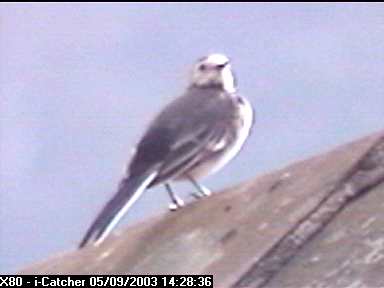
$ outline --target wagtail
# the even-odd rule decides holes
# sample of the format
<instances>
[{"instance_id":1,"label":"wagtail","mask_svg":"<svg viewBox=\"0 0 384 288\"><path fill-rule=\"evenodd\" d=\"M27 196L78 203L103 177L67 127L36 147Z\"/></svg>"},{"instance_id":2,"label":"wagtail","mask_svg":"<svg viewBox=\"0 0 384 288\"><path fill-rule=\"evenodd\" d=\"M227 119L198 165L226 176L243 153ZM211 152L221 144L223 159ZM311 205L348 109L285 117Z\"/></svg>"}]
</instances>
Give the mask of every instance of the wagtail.
<instances>
[{"instance_id":1,"label":"wagtail","mask_svg":"<svg viewBox=\"0 0 384 288\"><path fill-rule=\"evenodd\" d=\"M170 182L181 180L190 181L197 190L199 197L209 196L210 192L207 188L197 183L198 179L216 172L224 166L240 151L250 132L253 122L253 110L249 102L236 92L236 83L229 59L223 54L212 54L198 60L192 71L189 84L185 92L165 107L153 120L139 142L125 174L118 187L117 192L108 202L98 215L86 233L80 244L80 248L92 241L98 244L105 239L127 211L145 190L163 183L172 201L170 208L174 209L185 204L173 191Z\"/></svg>"}]
</instances>

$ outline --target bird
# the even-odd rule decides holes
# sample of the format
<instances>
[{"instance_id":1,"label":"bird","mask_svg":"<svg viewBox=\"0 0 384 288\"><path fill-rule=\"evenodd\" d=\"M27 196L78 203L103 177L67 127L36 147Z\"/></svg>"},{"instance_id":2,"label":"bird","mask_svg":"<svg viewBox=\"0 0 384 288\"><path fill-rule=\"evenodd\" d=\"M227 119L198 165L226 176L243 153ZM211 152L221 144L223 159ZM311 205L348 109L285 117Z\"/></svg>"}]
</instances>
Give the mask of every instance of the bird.
<instances>
[{"instance_id":1,"label":"bird","mask_svg":"<svg viewBox=\"0 0 384 288\"><path fill-rule=\"evenodd\" d=\"M189 181L195 188L197 193L193 194L198 198L202 198L211 194L210 190L197 181L202 178L217 172L239 153L249 135L254 123L254 109L248 100L237 92L236 78L232 70L230 59L226 55L219 53L214 53L198 59L193 66L185 92L174 99L160 111L149 124L147 129L136 146L135 151L120 182L116 193L106 204L97 216L79 244L79 249L92 242L96 246L103 242L130 208L142 194L146 190L157 185L163 184L171 199L170 209L175 210L185 205L184 201L172 190L171 183L178 181Z\"/></svg>"}]
</instances>

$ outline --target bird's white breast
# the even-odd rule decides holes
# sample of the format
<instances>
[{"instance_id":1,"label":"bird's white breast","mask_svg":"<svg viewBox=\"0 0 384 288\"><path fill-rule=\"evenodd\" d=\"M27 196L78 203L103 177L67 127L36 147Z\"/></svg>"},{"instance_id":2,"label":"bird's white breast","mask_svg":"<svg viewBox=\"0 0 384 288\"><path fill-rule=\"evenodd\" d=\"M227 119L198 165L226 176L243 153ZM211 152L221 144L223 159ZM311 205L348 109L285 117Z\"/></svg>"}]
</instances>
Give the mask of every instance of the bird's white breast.
<instances>
[{"instance_id":1,"label":"bird's white breast","mask_svg":"<svg viewBox=\"0 0 384 288\"><path fill-rule=\"evenodd\" d=\"M223 152L217 157L200 164L197 168L190 172L190 175L196 178L204 177L212 174L216 172L222 168L233 158L239 153L250 133L253 121L253 110L249 102L244 98L242 98L242 102L238 104L239 114L241 124L234 140L231 142L229 147L225 148ZM223 142L216 143L216 147L211 147L215 150L221 150L227 143L228 139L223 138Z\"/></svg>"},{"instance_id":2,"label":"bird's white breast","mask_svg":"<svg viewBox=\"0 0 384 288\"><path fill-rule=\"evenodd\" d=\"M246 98L242 98L243 102L239 106L239 114L242 121L242 125L234 142L226 151L218 162L216 167L212 171L210 174L215 172L222 168L225 165L240 152L241 149L249 135L252 126L253 120L253 110L250 104Z\"/></svg>"}]
</instances>

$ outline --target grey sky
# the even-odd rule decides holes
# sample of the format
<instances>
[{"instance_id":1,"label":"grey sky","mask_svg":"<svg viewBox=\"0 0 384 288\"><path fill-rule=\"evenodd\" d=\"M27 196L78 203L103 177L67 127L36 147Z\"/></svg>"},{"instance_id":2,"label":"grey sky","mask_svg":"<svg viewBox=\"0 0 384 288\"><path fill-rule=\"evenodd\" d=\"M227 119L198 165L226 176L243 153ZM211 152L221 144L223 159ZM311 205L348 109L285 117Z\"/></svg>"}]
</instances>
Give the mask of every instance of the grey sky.
<instances>
[{"instance_id":1,"label":"grey sky","mask_svg":"<svg viewBox=\"0 0 384 288\"><path fill-rule=\"evenodd\" d=\"M115 4L0 4L0 169L0 272L9 273L54 253L75 247L95 215L115 189L133 147L146 124L159 109L184 89L191 64L199 57L212 52L223 52L230 56L239 81L239 89L255 106L257 121L252 135L242 153L221 172L204 181L213 191L331 148L342 143L383 128L384 108L384 4L124 4ZM167 210L168 197L161 187L147 192L127 215L124 225ZM192 191L189 185L177 185L179 191Z\"/></svg>"}]
</instances>

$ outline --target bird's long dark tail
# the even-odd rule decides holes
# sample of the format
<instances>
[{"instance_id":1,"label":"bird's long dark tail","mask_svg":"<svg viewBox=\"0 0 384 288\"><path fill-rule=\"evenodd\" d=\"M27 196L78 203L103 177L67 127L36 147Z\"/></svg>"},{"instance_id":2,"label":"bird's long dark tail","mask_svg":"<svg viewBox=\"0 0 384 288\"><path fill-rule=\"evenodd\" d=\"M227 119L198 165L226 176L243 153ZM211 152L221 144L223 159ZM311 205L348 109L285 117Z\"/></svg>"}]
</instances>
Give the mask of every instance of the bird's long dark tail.
<instances>
[{"instance_id":1,"label":"bird's long dark tail","mask_svg":"<svg viewBox=\"0 0 384 288\"><path fill-rule=\"evenodd\" d=\"M87 231L79 246L81 248L91 241L93 241L97 244L101 243L110 233L112 229L116 226L123 216L155 178L158 173L152 171L139 176L129 176L123 179L120 184L117 193L108 202L101 211L90 227Z\"/></svg>"}]
</instances>

